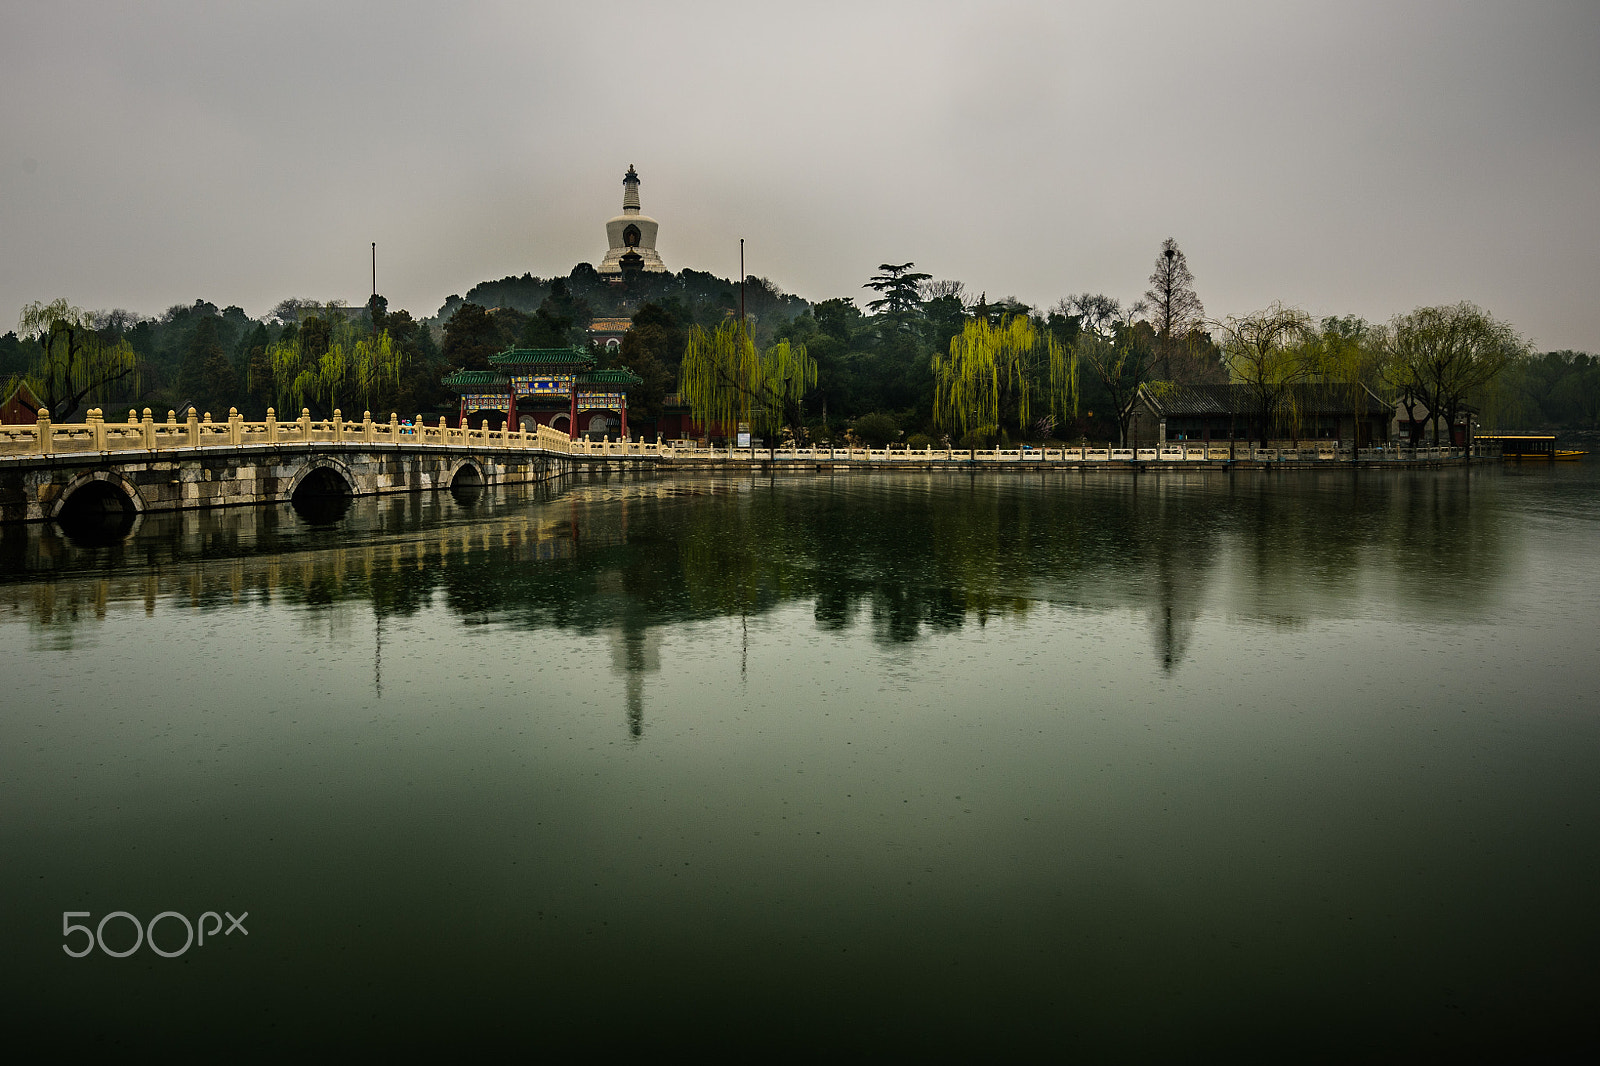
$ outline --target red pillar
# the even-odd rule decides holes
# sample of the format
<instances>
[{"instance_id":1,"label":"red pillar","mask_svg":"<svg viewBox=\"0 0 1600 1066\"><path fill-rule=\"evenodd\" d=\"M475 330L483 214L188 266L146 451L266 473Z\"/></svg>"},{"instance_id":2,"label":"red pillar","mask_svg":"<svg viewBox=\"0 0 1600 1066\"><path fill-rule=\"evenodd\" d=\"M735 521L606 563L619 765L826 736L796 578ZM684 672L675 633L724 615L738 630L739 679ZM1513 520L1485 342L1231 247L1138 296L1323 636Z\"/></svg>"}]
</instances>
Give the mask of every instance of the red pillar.
<instances>
[{"instance_id":1,"label":"red pillar","mask_svg":"<svg viewBox=\"0 0 1600 1066\"><path fill-rule=\"evenodd\" d=\"M509 405L505 431L509 433L515 428L520 430L520 424L518 423L516 410L517 406L517 393L514 378L509 382Z\"/></svg>"},{"instance_id":2,"label":"red pillar","mask_svg":"<svg viewBox=\"0 0 1600 1066\"><path fill-rule=\"evenodd\" d=\"M620 410L620 415L621 435L624 441L628 438L627 408L626 399L626 395L622 394L619 404Z\"/></svg>"},{"instance_id":3,"label":"red pillar","mask_svg":"<svg viewBox=\"0 0 1600 1066\"><path fill-rule=\"evenodd\" d=\"M576 381L574 379L570 386L571 398L571 402L569 426L569 439L573 440L577 439L577 417L578 413Z\"/></svg>"}]
</instances>

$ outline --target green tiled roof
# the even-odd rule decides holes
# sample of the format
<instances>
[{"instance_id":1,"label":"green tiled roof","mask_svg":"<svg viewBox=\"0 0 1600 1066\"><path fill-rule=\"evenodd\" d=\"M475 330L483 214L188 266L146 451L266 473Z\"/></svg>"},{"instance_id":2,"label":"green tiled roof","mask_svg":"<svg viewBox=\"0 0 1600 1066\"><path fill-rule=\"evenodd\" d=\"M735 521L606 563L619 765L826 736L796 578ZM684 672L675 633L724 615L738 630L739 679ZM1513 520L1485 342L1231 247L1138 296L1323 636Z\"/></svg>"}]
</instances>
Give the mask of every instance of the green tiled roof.
<instances>
[{"instance_id":1,"label":"green tiled roof","mask_svg":"<svg viewBox=\"0 0 1600 1066\"><path fill-rule=\"evenodd\" d=\"M509 386L509 380L505 375L492 371L480 371L458 370L441 378L442 384L453 387L472 386Z\"/></svg>"},{"instance_id":2,"label":"green tiled roof","mask_svg":"<svg viewBox=\"0 0 1600 1066\"><path fill-rule=\"evenodd\" d=\"M633 385L642 384L642 379L625 368L590 371L579 378L581 384L600 384Z\"/></svg>"},{"instance_id":3,"label":"green tiled roof","mask_svg":"<svg viewBox=\"0 0 1600 1066\"><path fill-rule=\"evenodd\" d=\"M490 365L501 366L513 365L518 366L549 364L572 364L593 365L593 357L581 348L571 347L558 348L536 349L524 348L510 348L489 357Z\"/></svg>"}]
</instances>

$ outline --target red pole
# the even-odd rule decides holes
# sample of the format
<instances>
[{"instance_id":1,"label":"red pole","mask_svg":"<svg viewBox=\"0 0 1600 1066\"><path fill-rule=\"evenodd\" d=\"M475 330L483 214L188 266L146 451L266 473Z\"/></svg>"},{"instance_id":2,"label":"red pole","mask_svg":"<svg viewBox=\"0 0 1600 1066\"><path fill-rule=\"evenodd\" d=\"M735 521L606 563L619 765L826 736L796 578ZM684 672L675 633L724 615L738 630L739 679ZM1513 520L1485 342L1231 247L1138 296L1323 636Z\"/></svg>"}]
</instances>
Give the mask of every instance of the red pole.
<instances>
[{"instance_id":1,"label":"red pole","mask_svg":"<svg viewBox=\"0 0 1600 1066\"><path fill-rule=\"evenodd\" d=\"M571 400L571 406L569 420L569 439L577 440L577 416L578 412L576 380L575 376L570 386Z\"/></svg>"},{"instance_id":2,"label":"red pole","mask_svg":"<svg viewBox=\"0 0 1600 1066\"><path fill-rule=\"evenodd\" d=\"M628 437L627 408L626 395L624 392L619 401L621 424L621 436L625 441Z\"/></svg>"},{"instance_id":3,"label":"red pole","mask_svg":"<svg viewBox=\"0 0 1600 1066\"><path fill-rule=\"evenodd\" d=\"M505 431L509 434L514 428L518 428L516 411L517 405L517 394L514 377L509 382L509 405Z\"/></svg>"}]
</instances>

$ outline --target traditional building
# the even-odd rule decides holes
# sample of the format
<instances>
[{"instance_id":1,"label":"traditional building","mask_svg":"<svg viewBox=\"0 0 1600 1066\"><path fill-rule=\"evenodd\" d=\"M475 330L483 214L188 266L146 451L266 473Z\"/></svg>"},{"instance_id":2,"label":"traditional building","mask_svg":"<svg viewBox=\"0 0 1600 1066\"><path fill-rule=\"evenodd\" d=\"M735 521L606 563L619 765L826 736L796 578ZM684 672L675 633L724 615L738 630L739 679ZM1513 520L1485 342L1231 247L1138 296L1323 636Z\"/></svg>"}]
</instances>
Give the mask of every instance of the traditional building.
<instances>
[{"instance_id":1,"label":"traditional building","mask_svg":"<svg viewBox=\"0 0 1600 1066\"><path fill-rule=\"evenodd\" d=\"M592 345L602 347L611 353L619 349L623 337L631 327L631 319L627 317L593 318L586 331L587 337Z\"/></svg>"},{"instance_id":2,"label":"traditional building","mask_svg":"<svg viewBox=\"0 0 1600 1066\"><path fill-rule=\"evenodd\" d=\"M1159 389L1142 385L1134 402L1129 428L1129 446L1153 446L1160 442L1283 439L1357 440L1362 448L1388 440L1392 407L1365 386L1355 387L1321 384L1302 384L1289 387L1280 408L1272 413L1264 433L1257 397L1248 385L1174 385Z\"/></svg>"},{"instance_id":3,"label":"traditional building","mask_svg":"<svg viewBox=\"0 0 1600 1066\"><path fill-rule=\"evenodd\" d=\"M32 425L37 421L38 411L43 405L26 382L19 380L15 387L0 405L0 424Z\"/></svg>"},{"instance_id":4,"label":"traditional building","mask_svg":"<svg viewBox=\"0 0 1600 1066\"><path fill-rule=\"evenodd\" d=\"M490 371L459 370L442 379L444 385L459 394L460 425L470 425L477 414L479 423L492 416L501 416L526 431L538 424L565 431L573 440L581 436L622 438L628 436L627 391L643 381L627 369L596 369L594 357L578 347L550 349L510 348L489 358Z\"/></svg>"},{"instance_id":5,"label":"traditional building","mask_svg":"<svg viewBox=\"0 0 1600 1066\"><path fill-rule=\"evenodd\" d=\"M652 273L669 273L656 250L658 222L641 213L639 194L640 179L631 163L623 180L624 190L623 212L606 223L609 248L597 271L602 276L620 277L631 269Z\"/></svg>"}]
</instances>

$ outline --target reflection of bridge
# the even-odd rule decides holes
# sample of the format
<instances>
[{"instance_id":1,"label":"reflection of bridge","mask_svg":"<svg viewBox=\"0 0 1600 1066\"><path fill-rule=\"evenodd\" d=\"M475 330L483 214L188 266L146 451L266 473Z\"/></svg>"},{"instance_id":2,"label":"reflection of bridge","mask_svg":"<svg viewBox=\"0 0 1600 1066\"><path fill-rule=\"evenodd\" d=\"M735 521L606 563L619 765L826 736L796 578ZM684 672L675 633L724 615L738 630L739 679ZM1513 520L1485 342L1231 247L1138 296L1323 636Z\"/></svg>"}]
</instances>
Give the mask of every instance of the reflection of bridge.
<instances>
[{"instance_id":1,"label":"reflection of bridge","mask_svg":"<svg viewBox=\"0 0 1600 1066\"><path fill-rule=\"evenodd\" d=\"M285 502L305 496L336 497L545 480L579 466L792 470L844 470L865 468L1017 470L1072 467L1126 470L1348 465L1436 464L1462 461L1460 449L1424 448L1352 454L1328 442L1258 448L1252 445L1148 448L886 449L806 447L740 449L697 447L690 442L584 441L542 425L523 432L404 424L393 414L387 422L342 419L313 420L305 410L297 420L246 422L233 410L224 423L190 413L186 421L155 422L148 408L123 423L107 423L95 408L82 424L53 425L43 410L36 425L0 426L0 521L40 520L70 515L195 509L240 504Z\"/></svg>"}]
</instances>

